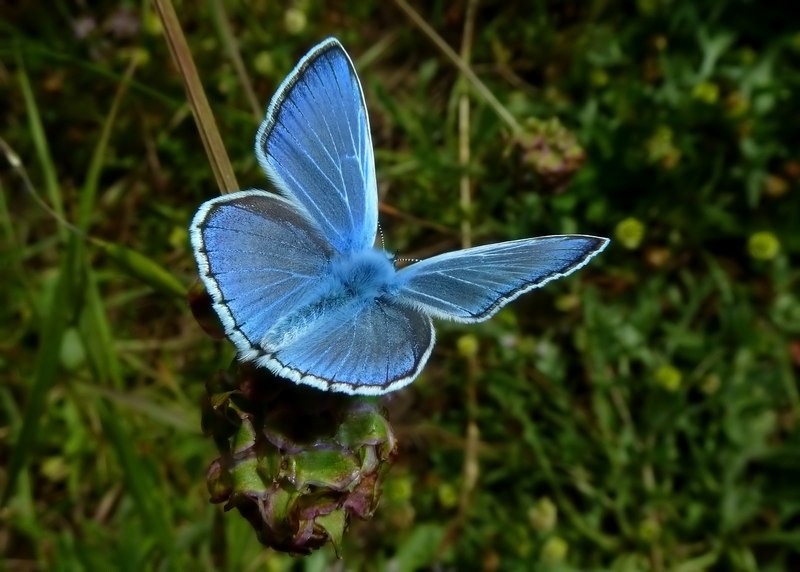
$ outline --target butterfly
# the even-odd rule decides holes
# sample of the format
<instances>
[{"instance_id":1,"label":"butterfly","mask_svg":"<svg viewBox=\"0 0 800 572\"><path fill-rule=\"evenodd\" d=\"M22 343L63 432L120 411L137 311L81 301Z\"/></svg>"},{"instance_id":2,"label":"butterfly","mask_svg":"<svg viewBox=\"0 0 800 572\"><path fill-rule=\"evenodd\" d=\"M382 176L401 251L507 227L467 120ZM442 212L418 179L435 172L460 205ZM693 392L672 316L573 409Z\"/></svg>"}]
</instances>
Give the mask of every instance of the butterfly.
<instances>
[{"instance_id":1,"label":"butterfly","mask_svg":"<svg viewBox=\"0 0 800 572\"><path fill-rule=\"evenodd\" d=\"M201 205L190 224L190 236L199 273L228 337L238 350L238 359L267 368L281 377L322 390L375 396L398 390L415 380L430 356L436 338L432 318L472 323L486 320L517 296L578 270L608 245L607 238L584 235L545 236L486 245L443 254L397 269L391 255L375 245L378 223L378 200L372 142L363 92L351 59L337 39L329 38L310 50L278 88L256 135L255 151L258 161L277 193L250 189L214 198Z\"/></svg>"}]
</instances>

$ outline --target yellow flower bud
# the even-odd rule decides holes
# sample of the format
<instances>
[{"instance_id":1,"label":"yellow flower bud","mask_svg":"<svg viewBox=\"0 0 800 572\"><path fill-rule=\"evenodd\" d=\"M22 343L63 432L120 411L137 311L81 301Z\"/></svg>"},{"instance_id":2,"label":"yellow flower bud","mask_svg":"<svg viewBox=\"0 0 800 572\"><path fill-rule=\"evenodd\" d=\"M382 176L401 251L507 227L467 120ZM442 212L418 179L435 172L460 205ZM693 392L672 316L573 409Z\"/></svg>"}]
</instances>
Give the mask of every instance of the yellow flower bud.
<instances>
[{"instance_id":1,"label":"yellow flower bud","mask_svg":"<svg viewBox=\"0 0 800 572\"><path fill-rule=\"evenodd\" d=\"M307 18L304 12L295 8L289 8L284 15L284 24L286 29L289 34L296 35L302 33L307 24Z\"/></svg>"},{"instance_id":2,"label":"yellow flower bud","mask_svg":"<svg viewBox=\"0 0 800 572\"><path fill-rule=\"evenodd\" d=\"M563 562L567 556L569 547L567 541L562 538L554 535L546 540L541 550L540 559L543 563L554 564Z\"/></svg>"},{"instance_id":3,"label":"yellow flower bud","mask_svg":"<svg viewBox=\"0 0 800 572\"><path fill-rule=\"evenodd\" d=\"M528 518L531 525L534 529L540 532L546 532L552 530L555 526L557 522L557 507L549 497L543 497L536 502L528 511Z\"/></svg>"},{"instance_id":4,"label":"yellow flower bud","mask_svg":"<svg viewBox=\"0 0 800 572\"><path fill-rule=\"evenodd\" d=\"M628 249L635 249L639 247L644 237L645 228L642 222L637 219L632 217L628 217L617 224L614 232L616 240L620 242L622 246Z\"/></svg>"},{"instance_id":5,"label":"yellow flower bud","mask_svg":"<svg viewBox=\"0 0 800 572\"><path fill-rule=\"evenodd\" d=\"M656 370L655 375L655 379L658 384L659 385L668 391L672 392L676 391L680 388L682 381L682 375L680 371L671 365L663 365Z\"/></svg>"},{"instance_id":6,"label":"yellow flower bud","mask_svg":"<svg viewBox=\"0 0 800 572\"><path fill-rule=\"evenodd\" d=\"M717 102L719 98L719 86L712 82L705 81L697 84L694 88L692 94L693 97L707 104L711 105Z\"/></svg>"},{"instance_id":7,"label":"yellow flower bud","mask_svg":"<svg viewBox=\"0 0 800 572\"><path fill-rule=\"evenodd\" d=\"M772 233L767 231L753 233L749 238L747 248L751 257L758 260L772 260L777 256L780 250L780 243L777 237Z\"/></svg>"},{"instance_id":8,"label":"yellow flower bud","mask_svg":"<svg viewBox=\"0 0 800 572\"><path fill-rule=\"evenodd\" d=\"M460 356L467 357L472 357L478 354L479 347L479 343L477 339L474 335L466 334L460 337L457 342L457 349Z\"/></svg>"}]
</instances>

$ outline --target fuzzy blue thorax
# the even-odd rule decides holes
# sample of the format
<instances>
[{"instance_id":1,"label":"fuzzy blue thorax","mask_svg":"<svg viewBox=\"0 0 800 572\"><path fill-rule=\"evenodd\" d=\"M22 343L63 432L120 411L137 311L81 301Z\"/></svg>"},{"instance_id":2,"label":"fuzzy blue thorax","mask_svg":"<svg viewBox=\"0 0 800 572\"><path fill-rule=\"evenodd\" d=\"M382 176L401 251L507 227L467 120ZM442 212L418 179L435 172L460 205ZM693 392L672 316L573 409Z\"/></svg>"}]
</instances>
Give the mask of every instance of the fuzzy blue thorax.
<instances>
[{"instance_id":1,"label":"fuzzy blue thorax","mask_svg":"<svg viewBox=\"0 0 800 572\"><path fill-rule=\"evenodd\" d=\"M385 251L374 248L337 257L331 262L330 273L322 290L329 293L333 297L340 297L357 301L370 301L390 292L396 273L393 261Z\"/></svg>"}]
</instances>

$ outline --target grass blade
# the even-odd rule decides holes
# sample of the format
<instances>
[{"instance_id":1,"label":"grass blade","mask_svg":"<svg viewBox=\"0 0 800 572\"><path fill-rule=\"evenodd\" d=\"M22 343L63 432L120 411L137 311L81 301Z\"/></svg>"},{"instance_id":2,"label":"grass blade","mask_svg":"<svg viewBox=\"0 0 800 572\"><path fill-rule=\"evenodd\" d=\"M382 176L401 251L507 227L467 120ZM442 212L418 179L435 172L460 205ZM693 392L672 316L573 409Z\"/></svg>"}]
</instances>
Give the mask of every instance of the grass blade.
<instances>
[{"instance_id":1,"label":"grass blade","mask_svg":"<svg viewBox=\"0 0 800 572\"><path fill-rule=\"evenodd\" d=\"M64 219L64 209L60 186L46 135L41 121L41 117L22 58L17 52L17 63L18 67L17 76L24 102L31 136L41 170L44 181L44 188L50 207L60 219ZM58 231L62 240L66 238L67 229L59 226Z\"/></svg>"},{"instance_id":2,"label":"grass blade","mask_svg":"<svg viewBox=\"0 0 800 572\"><path fill-rule=\"evenodd\" d=\"M73 235L70 239L66 255L62 258L56 286L44 313L43 325L40 329L42 340L37 356L37 365L35 374L18 439L13 447L8 465L7 478L0 502L0 506L6 504L20 474L34 450L40 420L48 392L55 382L58 372L59 356L62 340L66 327L71 298L72 272L79 245L79 238Z\"/></svg>"},{"instance_id":3,"label":"grass blade","mask_svg":"<svg viewBox=\"0 0 800 572\"><path fill-rule=\"evenodd\" d=\"M109 436L111 446L121 467L127 489L133 497L138 511L147 527L156 532L156 537L164 553L171 559L174 543L170 528L162 512L154 501L157 488L146 460L136 454L132 446L133 440L121 422L119 415L111 404L98 401L97 405L105 434ZM81 334L98 383L120 388L123 384L120 365L115 353L111 329L93 270L86 266L85 310L81 322Z\"/></svg>"},{"instance_id":4,"label":"grass blade","mask_svg":"<svg viewBox=\"0 0 800 572\"><path fill-rule=\"evenodd\" d=\"M231 28L229 20L224 4L221 0L211 0L213 18L224 46L233 65L240 83L252 112L255 119L258 123L262 118L265 110L259 102L242 59L237 40Z\"/></svg>"},{"instance_id":5,"label":"grass blade","mask_svg":"<svg viewBox=\"0 0 800 572\"><path fill-rule=\"evenodd\" d=\"M171 273L152 259L132 249L99 239L91 239L92 244L99 248L132 276L151 286L155 291L185 300L187 293L187 288Z\"/></svg>"},{"instance_id":6,"label":"grass blade","mask_svg":"<svg viewBox=\"0 0 800 572\"><path fill-rule=\"evenodd\" d=\"M83 233L88 229L96 198L99 180L105 159L111 132L123 97L139 62L139 57L135 54L131 59L113 100L110 110L103 124L98 142L95 147L82 190L79 203L79 208L76 225Z\"/></svg>"},{"instance_id":7,"label":"grass blade","mask_svg":"<svg viewBox=\"0 0 800 572\"><path fill-rule=\"evenodd\" d=\"M189 48L173 6L170 0L154 0L155 6L163 25L167 41L174 60L179 69L204 147L221 194L237 191L239 187L215 120L201 83Z\"/></svg>"}]
</instances>

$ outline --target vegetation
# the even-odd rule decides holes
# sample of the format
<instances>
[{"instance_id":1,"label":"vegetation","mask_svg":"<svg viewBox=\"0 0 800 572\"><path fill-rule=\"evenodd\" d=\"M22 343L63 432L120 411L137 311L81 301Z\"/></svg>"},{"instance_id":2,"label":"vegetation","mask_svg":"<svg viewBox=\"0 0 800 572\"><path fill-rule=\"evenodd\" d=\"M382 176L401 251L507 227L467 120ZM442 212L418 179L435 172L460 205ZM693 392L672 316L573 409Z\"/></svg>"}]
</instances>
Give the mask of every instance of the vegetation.
<instances>
[{"instance_id":1,"label":"vegetation","mask_svg":"<svg viewBox=\"0 0 800 572\"><path fill-rule=\"evenodd\" d=\"M471 243L571 232L612 236L611 246L580 273L519 299L492 320L475 327L438 323L438 344L425 372L412 386L384 399L400 450L373 520L351 522L338 560L329 546L307 557L291 557L262 547L245 519L209 503L205 471L216 455L213 441L201 435L200 405L206 382L233 360L231 344L207 338L187 307L186 292L197 279L186 230L195 208L218 191L159 19L148 2L8 3L0 7L0 83L4 169L0 173L0 264L4 270L0 316L0 555L0 568L11 570L471 570L788 570L800 568L800 229L800 33L790 17L775 8L755 3L646 0L631 2L416 2L424 26L410 16L404 1L177 3L178 14L241 188L266 186L252 149L256 127L276 86L310 47L331 34L339 37L357 63L366 94L377 158L385 245L402 256L420 258ZM440 49L438 38L462 56L462 68ZM48 208L26 191L24 171ZM465 65L485 85L482 91L463 74Z\"/></svg>"}]
</instances>

